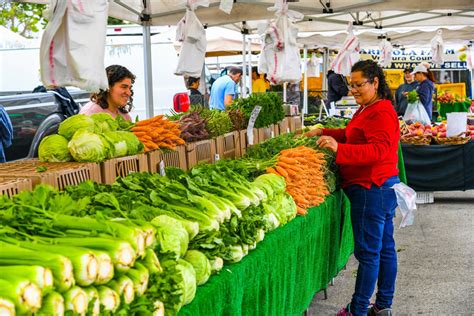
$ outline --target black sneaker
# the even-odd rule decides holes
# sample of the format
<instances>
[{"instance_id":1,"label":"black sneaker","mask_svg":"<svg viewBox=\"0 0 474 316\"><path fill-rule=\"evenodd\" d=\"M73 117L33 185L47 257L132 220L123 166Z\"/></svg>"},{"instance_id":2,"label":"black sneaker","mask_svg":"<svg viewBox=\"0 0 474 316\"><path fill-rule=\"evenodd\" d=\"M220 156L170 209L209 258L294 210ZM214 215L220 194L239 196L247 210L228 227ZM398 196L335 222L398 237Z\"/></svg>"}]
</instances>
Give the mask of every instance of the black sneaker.
<instances>
[{"instance_id":1,"label":"black sneaker","mask_svg":"<svg viewBox=\"0 0 474 316\"><path fill-rule=\"evenodd\" d=\"M392 308L378 309L375 304L372 304L369 309L367 315L370 316L393 316Z\"/></svg>"}]
</instances>

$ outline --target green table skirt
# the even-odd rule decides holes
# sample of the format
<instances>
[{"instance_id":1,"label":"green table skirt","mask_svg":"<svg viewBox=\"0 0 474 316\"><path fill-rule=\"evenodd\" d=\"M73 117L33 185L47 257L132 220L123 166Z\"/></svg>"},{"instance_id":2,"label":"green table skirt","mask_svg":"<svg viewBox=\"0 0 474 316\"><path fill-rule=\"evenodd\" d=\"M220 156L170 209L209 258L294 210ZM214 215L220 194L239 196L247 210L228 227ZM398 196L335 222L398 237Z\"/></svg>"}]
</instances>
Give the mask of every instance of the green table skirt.
<instances>
[{"instance_id":1,"label":"green table skirt","mask_svg":"<svg viewBox=\"0 0 474 316\"><path fill-rule=\"evenodd\" d=\"M447 115L447 113L456 112L468 112L470 105L470 101L465 101L467 102L460 102L442 103L438 103L439 111L439 113L442 118L442 119L446 119Z\"/></svg>"},{"instance_id":2,"label":"green table skirt","mask_svg":"<svg viewBox=\"0 0 474 316\"><path fill-rule=\"evenodd\" d=\"M350 203L341 190L326 198L326 202L318 207L311 208L305 217L298 217L286 225L266 235L264 240L239 263L224 266L220 274L212 277L205 285L198 287L196 296L192 303L186 306L180 311L180 315L204 316L221 315L271 315L300 316L309 305L314 295L319 291L326 288L331 279L344 267L353 251L353 237L350 216Z\"/></svg>"}]
</instances>

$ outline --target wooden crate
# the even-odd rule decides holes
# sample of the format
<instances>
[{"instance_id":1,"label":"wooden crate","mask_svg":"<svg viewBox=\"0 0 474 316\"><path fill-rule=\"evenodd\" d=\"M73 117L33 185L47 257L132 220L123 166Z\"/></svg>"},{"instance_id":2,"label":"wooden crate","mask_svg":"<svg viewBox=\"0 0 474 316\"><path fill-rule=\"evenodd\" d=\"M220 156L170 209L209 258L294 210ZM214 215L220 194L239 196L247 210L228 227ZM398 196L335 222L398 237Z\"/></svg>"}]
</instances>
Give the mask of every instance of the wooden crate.
<instances>
[{"instance_id":1,"label":"wooden crate","mask_svg":"<svg viewBox=\"0 0 474 316\"><path fill-rule=\"evenodd\" d=\"M278 123L273 125L274 135L276 137L280 135L280 128Z\"/></svg>"},{"instance_id":2,"label":"wooden crate","mask_svg":"<svg viewBox=\"0 0 474 316\"><path fill-rule=\"evenodd\" d=\"M273 137L274 135L274 128L272 124L271 126L258 129L258 135L259 143L263 142Z\"/></svg>"},{"instance_id":3,"label":"wooden crate","mask_svg":"<svg viewBox=\"0 0 474 316\"><path fill-rule=\"evenodd\" d=\"M294 117L288 117L289 121L289 127L291 132L295 132L302 129L302 121L301 116L296 116Z\"/></svg>"},{"instance_id":4,"label":"wooden crate","mask_svg":"<svg viewBox=\"0 0 474 316\"><path fill-rule=\"evenodd\" d=\"M241 152L239 136L239 132L234 131L221 136L218 136L215 140L216 148L216 152L220 157L220 159L229 158L235 158L241 156L240 152Z\"/></svg>"},{"instance_id":5,"label":"wooden crate","mask_svg":"<svg viewBox=\"0 0 474 316\"><path fill-rule=\"evenodd\" d=\"M99 165L95 163L63 162L41 162L36 159L27 159L3 164L0 165L0 177L14 177L31 179L32 187L34 187L39 184L47 184L59 189L62 190L67 186L73 185L77 185L88 180L99 182L101 182L101 177ZM38 167L44 167L47 169L43 172L38 172Z\"/></svg>"},{"instance_id":6,"label":"wooden crate","mask_svg":"<svg viewBox=\"0 0 474 316\"><path fill-rule=\"evenodd\" d=\"M160 171L159 164L163 161L165 167L175 167L180 168L186 171L187 169L186 153L186 149L184 145L176 146L176 150L172 151L166 151L164 152L160 150L151 151L146 154L147 155L149 172L156 173Z\"/></svg>"},{"instance_id":7,"label":"wooden crate","mask_svg":"<svg viewBox=\"0 0 474 316\"><path fill-rule=\"evenodd\" d=\"M102 178L102 183L110 184L114 183L117 177L124 177L131 173L136 172L148 172L148 162L146 154L137 154L139 155L128 156L110 159L103 161L100 166Z\"/></svg>"},{"instance_id":8,"label":"wooden crate","mask_svg":"<svg viewBox=\"0 0 474 316\"><path fill-rule=\"evenodd\" d=\"M242 157L246 154L246 149L251 146L256 144L258 144L258 129L254 128L253 130L254 140L253 144L251 145L248 143L247 133L247 129L239 131L240 152L240 153Z\"/></svg>"},{"instance_id":9,"label":"wooden crate","mask_svg":"<svg viewBox=\"0 0 474 316\"><path fill-rule=\"evenodd\" d=\"M0 177L0 195L6 195L10 198L15 195L22 191L27 190L32 190L32 183L31 179L25 178L2 177Z\"/></svg>"},{"instance_id":10,"label":"wooden crate","mask_svg":"<svg viewBox=\"0 0 474 316\"><path fill-rule=\"evenodd\" d=\"M188 143L185 145L186 149L187 165L189 169L200 163L215 163L216 144L214 139L209 140L204 140L196 142Z\"/></svg>"},{"instance_id":11,"label":"wooden crate","mask_svg":"<svg viewBox=\"0 0 474 316\"><path fill-rule=\"evenodd\" d=\"M283 120L278 123L279 135L285 134L289 132L290 132L289 123L290 118L286 117Z\"/></svg>"}]
</instances>

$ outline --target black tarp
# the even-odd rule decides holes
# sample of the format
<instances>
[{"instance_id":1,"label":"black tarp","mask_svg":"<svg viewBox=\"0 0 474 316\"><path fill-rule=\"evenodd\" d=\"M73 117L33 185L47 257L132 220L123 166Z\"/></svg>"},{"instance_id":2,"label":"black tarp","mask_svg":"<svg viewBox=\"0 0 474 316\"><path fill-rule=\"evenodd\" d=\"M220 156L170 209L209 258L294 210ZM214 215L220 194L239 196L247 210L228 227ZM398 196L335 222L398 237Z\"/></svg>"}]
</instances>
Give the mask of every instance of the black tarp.
<instances>
[{"instance_id":1,"label":"black tarp","mask_svg":"<svg viewBox=\"0 0 474 316\"><path fill-rule=\"evenodd\" d=\"M420 146L403 144L402 148L408 183L408 185L417 191L444 191L467 190L474 189L474 141L471 141L464 145L438 145Z\"/></svg>"}]
</instances>

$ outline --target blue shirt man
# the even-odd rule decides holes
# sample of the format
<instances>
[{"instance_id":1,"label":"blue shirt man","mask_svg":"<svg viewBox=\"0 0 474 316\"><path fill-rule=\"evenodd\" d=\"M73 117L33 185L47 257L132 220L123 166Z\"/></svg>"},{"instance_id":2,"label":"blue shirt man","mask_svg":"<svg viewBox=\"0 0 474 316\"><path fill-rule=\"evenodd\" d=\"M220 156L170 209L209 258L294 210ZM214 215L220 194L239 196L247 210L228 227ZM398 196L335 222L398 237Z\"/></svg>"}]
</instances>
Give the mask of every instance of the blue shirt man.
<instances>
[{"instance_id":1,"label":"blue shirt man","mask_svg":"<svg viewBox=\"0 0 474 316\"><path fill-rule=\"evenodd\" d=\"M217 79L213 84L211 89L210 100L210 109L226 110L224 109L231 104L236 93L236 88L237 84L240 80L242 75L242 69L234 67L230 69L228 74Z\"/></svg>"},{"instance_id":2,"label":"blue shirt man","mask_svg":"<svg viewBox=\"0 0 474 316\"><path fill-rule=\"evenodd\" d=\"M402 116L405 114L408 104L408 100L407 98L408 92L415 90L419 84L414 78L414 74L411 74L412 69L408 68L404 70L404 75L405 83L399 86L396 91L395 98L395 109L398 116Z\"/></svg>"}]
</instances>

